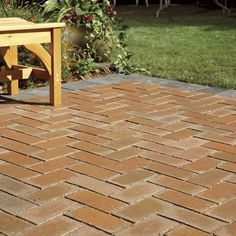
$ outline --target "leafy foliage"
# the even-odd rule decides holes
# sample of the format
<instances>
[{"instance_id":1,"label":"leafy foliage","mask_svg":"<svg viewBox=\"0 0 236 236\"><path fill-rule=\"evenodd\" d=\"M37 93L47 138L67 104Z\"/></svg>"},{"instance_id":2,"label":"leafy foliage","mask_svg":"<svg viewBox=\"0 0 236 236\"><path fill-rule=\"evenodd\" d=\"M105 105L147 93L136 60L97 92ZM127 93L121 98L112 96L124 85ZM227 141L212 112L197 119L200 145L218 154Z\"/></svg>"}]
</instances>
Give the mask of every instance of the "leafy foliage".
<instances>
[{"instance_id":1,"label":"leafy foliage","mask_svg":"<svg viewBox=\"0 0 236 236\"><path fill-rule=\"evenodd\" d=\"M67 25L79 27L83 24L87 29L88 34L86 36L87 41L86 43L86 47L78 47L78 45L74 45L74 50L78 50L84 59L79 62L81 63L86 61L82 68L93 69L95 66L88 66L89 63L100 62L104 60L104 58L109 58L114 48L118 53L117 57L112 59L110 68L113 70L125 73L133 72L139 70L130 64L130 59L131 55L126 51L124 41L126 27L122 26L121 20L117 18L116 13L112 8L112 6L108 0L104 0L101 6L97 0L47 0L44 5L44 9L43 13L44 17L50 21L65 21ZM103 54L99 53L103 49ZM84 57L85 54L88 57ZM77 61L76 57L74 61ZM86 63L86 67L83 67Z\"/></svg>"},{"instance_id":2,"label":"leafy foliage","mask_svg":"<svg viewBox=\"0 0 236 236\"><path fill-rule=\"evenodd\" d=\"M74 45L62 38L62 78L63 82L66 82L72 78L79 78L83 79L99 72L96 62L100 62L104 60L109 60L110 66L110 70L118 72L127 73L137 71L137 68L132 66L130 63L130 59L131 55L126 51L124 40L127 27L123 26L122 21L118 18L109 1L105 0L103 5L100 4L98 0L37 0L28 1L20 0L2 0L0 3L0 16L11 17L20 17L32 22L42 22L43 20L52 21L64 21L67 25L79 28L82 24L86 29L86 46ZM28 65L32 65L36 66L40 65L37 59L34 55L27 52L24 48L20 48L19 53L20 63ZM113 51L118 52L115 57L110 57ZM43 8L39 7L39 3L43 3L44 1ZM26 83L31 86L34 83ZM41 18L43 14L44 19Z\"/></svg>"},{"instance_id":3,"label":"leafy foliage","mask_svg":"<svg viewBox=\"0 0 236 236\"><path fill-rule=\"evenodd\" d=\"M16 16L27 20L36 22L40 22L42 21L41 12L37 5L32 2L32 6L29 1L17 0L1 0L0 3L0 16L3 17L16 17Z\"/></svg>"}]
</instances>

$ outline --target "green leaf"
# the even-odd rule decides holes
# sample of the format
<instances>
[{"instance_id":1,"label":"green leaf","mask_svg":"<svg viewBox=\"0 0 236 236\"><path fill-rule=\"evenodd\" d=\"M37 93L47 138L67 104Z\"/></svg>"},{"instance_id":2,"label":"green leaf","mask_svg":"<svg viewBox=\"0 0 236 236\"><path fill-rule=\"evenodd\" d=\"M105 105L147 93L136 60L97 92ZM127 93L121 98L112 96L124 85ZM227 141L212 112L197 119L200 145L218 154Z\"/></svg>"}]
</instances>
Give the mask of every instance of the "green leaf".
<instances>
[{"instance_id":1,"label":"green leaf","mask_svg":"<svg viewBox=\"0 0 236 236\"><path fill-rule=\"evenodd\" d=\"M81 5L76 5L75 9L77 14L77 15L81 16L87 14L87 11L85 11L79 6Z\"/></svg>"},{"instance_id":2,"label":"green leaf","mask_svg":"<svg viewBox=\"0 0 236 236\"><path fill-rule=\"evenodd\" d=\"M67 9L63 8L59 11L57 21L59 22L63 20L65 18L66 14L66 12L69 10Z\"/></svg>"}]
</instances>

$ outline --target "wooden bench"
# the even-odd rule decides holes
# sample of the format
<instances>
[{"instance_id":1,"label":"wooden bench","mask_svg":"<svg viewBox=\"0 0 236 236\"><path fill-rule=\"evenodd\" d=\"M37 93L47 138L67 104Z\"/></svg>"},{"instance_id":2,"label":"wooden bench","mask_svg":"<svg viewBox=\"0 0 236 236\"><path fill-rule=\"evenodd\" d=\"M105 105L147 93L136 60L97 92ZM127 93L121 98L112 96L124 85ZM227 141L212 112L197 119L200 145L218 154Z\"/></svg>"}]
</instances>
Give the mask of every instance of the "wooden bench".
<instances>
[{"instance_id":1,"label":"wooden bench","mask_svg":"<svg viewBox=\"0 0 236 236\"><path fill-rule=\"evenodd\" d=\"M34 78L49 80L50 84L50 105L57 105L61 104L61 28L64 27L64 23L35 23L29 22L20 18L0 18L0 58L6 63L6 70L0 70L0 81L7 81L7 87L9 95L17 95L19 91L19 79L27 79L31 76L36 77ZM43 64L44 68L36 68L18 64L18 52L17 47L21 45L36 55ZM40 44L45 44L43 43L49 44L49 52Z\"/></svg>"}]
</instances>

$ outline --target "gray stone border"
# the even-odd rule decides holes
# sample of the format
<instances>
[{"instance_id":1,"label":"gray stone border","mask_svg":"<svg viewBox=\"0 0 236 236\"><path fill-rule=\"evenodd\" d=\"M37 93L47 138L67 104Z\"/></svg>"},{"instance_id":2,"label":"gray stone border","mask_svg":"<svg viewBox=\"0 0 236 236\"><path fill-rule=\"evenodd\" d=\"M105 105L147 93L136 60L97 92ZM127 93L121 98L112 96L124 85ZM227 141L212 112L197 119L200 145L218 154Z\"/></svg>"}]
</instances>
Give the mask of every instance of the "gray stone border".
<instances>
[{"instance_id":1,"label":"gray stone border","mask_svg":"<svg viewBox=\"0 0 236 236\"><path fill-rule=\"evenodd\" d=\"M213 87L194 84L176 81L159 78L136 74L127 75L121 74L112 74L84 81L78 81L66 83L62 84L62 92L66 92L77 91L81 89L89 88L93 88L102 85L107 85L125 81L133 80L134 81L162 85L167 87L178 88L190 91L209 93L221 96L231 97L232 98L236 98L236 90L229 90L221 88L217 88ZM11 100L25 100L30 99L37 96L49 96L49 86L40 88L25 90L20 91L19 95L15 96L4 95L0 95L0 103L3 98Z\"/></svg>"}]
</instances>

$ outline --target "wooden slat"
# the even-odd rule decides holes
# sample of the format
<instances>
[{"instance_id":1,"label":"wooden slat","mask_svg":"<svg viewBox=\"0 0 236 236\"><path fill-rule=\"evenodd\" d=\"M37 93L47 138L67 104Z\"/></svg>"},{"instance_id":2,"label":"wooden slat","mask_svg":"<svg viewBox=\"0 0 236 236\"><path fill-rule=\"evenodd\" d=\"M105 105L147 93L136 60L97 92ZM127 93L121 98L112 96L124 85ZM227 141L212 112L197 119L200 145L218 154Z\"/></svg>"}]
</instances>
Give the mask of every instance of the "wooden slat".
<instances>
[{"instance_id":1,"label":"wooden slat","mask_svg":"<svg viewBox=\"0 0 236 236\"><path fill-rule=\"evenodd\" d=\"M49 80L50 78L50 76L48 72L42 69L38 68L33 68L31 75L33 77L37 79L44 80Z\"/></svg>"},{"instance_id":2,"label":"wooden slat","mask_svg":"<svg viewBox=\"0 0 236 236\"><path fill-rule=\"evenodd\" d=\"M0 22L2 22L12 20L24 20L24 19L17 17L3 17L5 18L0 18Z\"/></svg>"},{"instance_id":3,"label":"wooden slat","mask_svg":"<svg viewBox=\"0 0 236 236\"><path fill-rule=\"evenodd\" d=\"M39 32L26 32L10 33L0 34L0 47L3 47L17 45L31 44L46 43L50 43L51 41L51 35L50 31L41 31L43 32L37 31Z\"/></svg>"},{"instance_id":4,"label":"wooden slat","mask_svg":"<svg viewBox=\"0 0 236 236\"><path fill-rule=\"evenodd\" d=\"M59 29L53 29L52 34L52 42L50 45L50 52L52 59L52 75L50 79L50 104L55 106L61 104L61 41L60 43L61 35L61 30Z\"/></svg>"},{"instance_id":5,"label":"wooden slat","mask_svg":"<svg viewBox=\"0 0 236 236\"><path fill-rule=\"evenodd\" d=\"M12 22L5 22L4 25L4 27L11 26L18 24L20 23L18 22L14 22L10 21ZM35 23L26 21L25 22L21 22L22 27L24 25L32 25ZM0 26L3 25L3 23L0 23Z\"/></svg>"},{"instance_id":6,"label":"wooden slat","mask_svg":"<svg viewBox=\"0 0 236 236\"><path fill-rule=\"evenodd\" d=\"M20 65L13 65L12 68L13 70L17 70L21 71L22 76L21 76L22 78L20 79L27 79L31 76L37 79L45 80L49 80L50 76L48 72L45 70L40 68L36 68Z\"/></svg>"},{"instance_id":7,"label":"wooden slat","mask_svg":"<svg viewBox=\"0 0 236 236\"><path fill-rule=\"evenodd\" d=\"M42 45L38 44L33 44L29 45L24 45L25 48L30 51L34 53L41 61L44 65L50 75L51 75L51 57L50 55L45 49Z\"/></svg>"},{"instance_id":8,"label":"wooden slat","mask_svg":"<svg viewBox=\"0 0 236 236\"><path fill-rule=\"evenodd\" d=\"M61 28L65 26L65 23L43 23L25 24L20 22L16 24L8 25L0 24L0 32L9 32L9 33L13 31L23 31L21 30L30 31L35 30L46 29Z\"/></svg>"},{"instance_id":9,"label":"wooden slat","mask_svg":"<svg viewBox=\"0 0 236 236\"><path fill-rule=\"evenodd\" d=\"M28 22L19 18L0 18L0 57L2 57L11 70L2 73L2 79L10 80L8 83L8 92L12 95L16 95L18 92L18 80L24 78L28 77L31 75L44 79L50 79L50 103L53 105L57 105L61 104L61 28L66 25L63 23L42 23L36 24ZM44 64L47 71L41 69L24 67L20 69L17 60L17 45L26 45L25 47L36 54ZM39 44L48 43L50 46L49 53Z\"/></svg>"},{"instance_id":10,"label":"wooden slat","mask_svg":"<svg viewBox=\"0 0 236 236\"><path fill-rule=\"evenodd\" d=\"M13 76L15 78L19 77L17 78L20 78L22 74L22 71L16 70L17 69L13 70L8 70L0 71L0 81L1 81L13 80Z\"/></svg>"},{"instance_id":11,"label":"wooden slat","mask_svg":"<svg viewBox=\"0 0 236 236\"><path fill-rule=\"evenodd\" d=\"M14 65L13 64L12 69L1 70L0 73L0 81L10 81L22 79L27 79L31 76L37 79L44 80L49 80L50 78L50 76L48 72L43 69L39 68L35 68L19 65Z\"/></svg>"},{"instance_id":12,"label":"wooden slat","mask_svg":"<svg viewBox=\"0 0 236 236\"><path fill-rule=\"evenodd\" d=\"M28 23L26 22L31 23L33 23L20 18L0 18L0 25L3 25L4 27L4 24L13 23Z\"/></svg>"},{"instance_id":13,"label":"wooden slat","mask_svg":"<svg viewBox=\"0 0 236 236\"><path fill-rule=\"evenodd\" d=\"M6 63L9 69L10 68L15 64L18 64L18 55L17 46L11 46L9 47L1 48L0 52L0 56L3 58ZM13 80L15 81L9 81L7 82L7 86L8 94L13 95L17 95L19 92L19 84L18 80ZM20 74L16 73L18 74L12 74L11 78L14 79L18 79L20 78ZM8 78L10 78L9 75Z\"/></svg>"},{"instance_id":14,"label":"wooden slat","mask_svg":"<svg viewBox=\"0 0 236 236\"><path fill-rule=\"evenodd\" d=\"M32 72L33 68L31 67L24 66L20 65L13 65L12 67L12 71L16 70L21 71L21 77L18 79L28 79L30 76Z\"/></svg>"},{"instance_id":15,"label":"wooden slat","mask_svg":"<svg viewBox=\"0 0 236 236\"><path fill-rule=\"evenodd\" d=\"M11 67L13 63L12 59L12 55L10 51L10 47L1 47L0 50L0 58L4 60L8 68L12 68Z\"/></svg>"}]
</instances>

